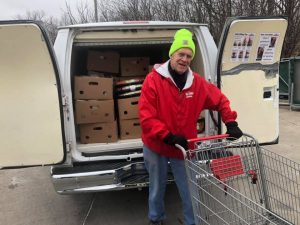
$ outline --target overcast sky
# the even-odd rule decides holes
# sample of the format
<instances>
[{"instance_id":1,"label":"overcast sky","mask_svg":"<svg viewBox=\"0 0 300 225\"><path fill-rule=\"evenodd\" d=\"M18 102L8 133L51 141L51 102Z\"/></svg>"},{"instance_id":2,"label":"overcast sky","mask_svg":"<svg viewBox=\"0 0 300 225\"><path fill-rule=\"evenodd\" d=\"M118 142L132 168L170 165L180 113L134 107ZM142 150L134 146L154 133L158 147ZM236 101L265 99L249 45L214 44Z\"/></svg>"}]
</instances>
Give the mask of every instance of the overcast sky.
<instances>
[{"instance_id":1,"label":"overcast sky","mask_svg":"<svg viewBox=\"0 0 300 225\"><path fill-rule=\"evenodd\" d=\"M26 11L43 10L47 16L50 15L58 18L59 19L62 14L62 9L65 8L65 1L69 3L71 7L76 7L77 3L80 2L89 2L93 5L93 0L0 0L0 20L8 20L13 19L16 15L20 14L21 15L25 15Z\"/></svg>"}]
</instances>

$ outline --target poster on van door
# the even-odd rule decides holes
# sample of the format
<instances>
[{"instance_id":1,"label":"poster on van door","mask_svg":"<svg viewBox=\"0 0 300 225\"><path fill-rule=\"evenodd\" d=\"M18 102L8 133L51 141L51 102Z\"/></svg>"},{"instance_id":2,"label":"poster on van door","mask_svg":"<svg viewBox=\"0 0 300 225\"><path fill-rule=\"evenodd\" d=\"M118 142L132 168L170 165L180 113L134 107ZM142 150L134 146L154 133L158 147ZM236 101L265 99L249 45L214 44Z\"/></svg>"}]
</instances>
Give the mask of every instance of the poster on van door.
<instances>
[{"instance_id":1,"label":"poster on van door","mask_svg":"<svg viewBox=\"0 0 300 225\"><path fill-rule=\"evenodd\" d=\"M279 33L261 33L260 36L259 44L256 53L256 61L265 62L272 62L274 59L275 54L276 50L276 44L279 37Z\"/></svg>"},{"instance_id":2,"label":"poster on van door","mask_svg":"<svg viewBox=\"0 0 300 225\"><path fill-rule=\"evenodd\" d=\"M231 54L231 62L248 62L252 49L253 42L254 38L254 33L235 33L233 38L233 42Z\"/></svg>"}]
</instances>

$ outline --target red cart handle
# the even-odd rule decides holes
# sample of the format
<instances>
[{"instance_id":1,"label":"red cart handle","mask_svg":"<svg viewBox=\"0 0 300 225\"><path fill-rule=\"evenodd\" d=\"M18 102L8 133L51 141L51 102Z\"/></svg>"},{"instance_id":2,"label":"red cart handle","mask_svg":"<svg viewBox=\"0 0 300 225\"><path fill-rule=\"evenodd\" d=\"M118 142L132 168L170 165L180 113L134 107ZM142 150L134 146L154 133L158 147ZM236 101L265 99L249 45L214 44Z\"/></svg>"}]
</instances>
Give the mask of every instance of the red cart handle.
<instances>
[{"instance_id":1,"label":"red cart handle","mask_svg":"<svg viewBox=\"0 0 300 225\"><path fill-rule=\"evenodd\" d=\"M226 138L229 137L229 134L220 134L222 135L209 136L197 138L195 138L187 140L190 143L188 144L193 143L194 143L202 141L218 139ZM185 149L181 146L177 144L174 145L177 147L180 151L181 149L181 151L183 155L185 160L187 158L187 154Z\"/></svg>"},{"instance_id":2,"label":"red cart handle","mask_svg":"<svg viewBox=\"0 0 300 225\"><path fill-rule=\"evenodd\" d=\"M196 138L190 139L189 138L188 142L191 143L199 142L209 140L220 139L229 137L229 134L222 134L220 135L208 136Z\"/></svg>"}]
</instances>

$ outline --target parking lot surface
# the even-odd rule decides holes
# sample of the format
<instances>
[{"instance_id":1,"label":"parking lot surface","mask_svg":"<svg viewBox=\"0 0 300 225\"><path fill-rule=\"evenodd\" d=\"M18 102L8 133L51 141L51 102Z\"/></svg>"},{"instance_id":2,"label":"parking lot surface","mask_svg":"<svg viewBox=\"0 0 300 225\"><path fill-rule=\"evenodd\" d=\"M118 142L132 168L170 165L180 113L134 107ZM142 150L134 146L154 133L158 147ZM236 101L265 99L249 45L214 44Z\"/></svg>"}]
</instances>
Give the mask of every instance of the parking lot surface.
<instances>
[{"instance_id":1,"label":"parking lot surface","mask_svg":"<svg viewBox=\"0 0 300 225\"><path fill-rule=\"evenodd\" d=\"M33 168L6 170L0 170L0 225L102 225L143 225L148 223L147 216L147 189L137 190L129 190L123 191L88 194L66 195L59 195L55 192L50 179L49 171L49 167L37 168ZM300 163L300 111L289 111L288 106L280 106L280 135L279 144L265 147L275 152ZM182 224L181 205L175 185L171 185L167 187L166 200L166 206L167 216L166 225L177 225Z\"/></svg>"}]
</instances>

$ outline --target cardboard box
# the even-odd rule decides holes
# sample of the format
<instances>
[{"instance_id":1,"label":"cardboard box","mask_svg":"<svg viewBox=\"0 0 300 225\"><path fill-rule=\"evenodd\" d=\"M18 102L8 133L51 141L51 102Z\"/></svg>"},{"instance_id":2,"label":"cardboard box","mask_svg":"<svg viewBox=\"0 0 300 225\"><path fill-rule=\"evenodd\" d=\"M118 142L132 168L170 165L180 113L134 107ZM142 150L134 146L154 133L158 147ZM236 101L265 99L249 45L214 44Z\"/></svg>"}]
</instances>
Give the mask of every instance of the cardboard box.
<instances>
[{"instance_id":1,"label":"cardboard box","mask_svg":"<svg viewBox=\"0 0 300 225\"><path fill-rule=\"evenodd\" d=\"M132 139L141 138L141 130L140 123L139 119L134 119L130 120L121 120L119 121L120 125L120 139L124 140L125 139Z\"/></svg>"},{"instance_id":2,"label":"cardboard box","mask_svg":"<svg viewBox=\"0 0 300 225\"><path fill-rule=\"evenodd\" d=\"M134 97L130 98L118 99L118 105L119 119L121 120L134 119L139 118L138 111L138 103L139 97Z\"/></svg>"},{"instance_id":3,"label":"cardboard box","mask_svg":"<svg viewBox=\"0 0 300 225\"><path fill-rule=\"evenodd\" d=\"M152 72L154 65L149 65L148 67L148 71L151 72Z\"/></svg>"},{"instance_id":4,"label":"cardboard box","mask_svg":"<svg viewBox=\"0 0 300 225\"><path fill-rule=\"evenodd\" d=\"M147 73L148 75L149 67L149 57L124 57L120 59L121 63L121 76L145 76Z\"/></svg>"},{"instance_id":5,"label":"cardboard box","mask_svg":"<svg viewBox=\"0 0 300 225\"><path fill-rule=\"evenodd\" d=\"M88 51L87 62L87 70L92 71L104 72L111 73L119 73L119 66L120 56L118 52L114 51Z\"/></svg>"},{"instance_id":6,"label":"cardboard box","mask_svg":"<svg viewBox=\"0 0 300 225\"><path fill-rule=\"evenodd\" d=\"M87 75L90 76L96 76L105 77L106 75L106 74L102 72L92 71L87 71Z\"/></svg>"},{"instance_id":7,"label":"cardboard box","mask_svg":"<svg viewBox=\"0 0 300 225\"><path fill-rule=\"evenodd\" d=\"M114 79L116 83L117 86L118 82L123 81L128 81L130 82L134 80L137 81L139 80L142 84L145 78L145 76L129 76L123 77L119 76L121 77L114 77ZM121 86L125 85L123 84L119 85Z\"/></svg>"},{"instance_id":8,"label":"cardboard box","mask_svg":"<svg viewBox=\"0 0 300 225\"><path fill-rule=\"evenodd\" d=\"M76 123L79 124L93 123L104 122L112 122L115 120L114 105L114 101L112 100L77 100L75 104L76 116Z\"/></svg>"},{"instance_id":9,"label":"cardboard box","mask_svg":"<svg viewBox=\"0 0 300 225\"><path fill-rule=\"evenodd\" d=\"M90 143L108 143L115 142L118 140L118 136L117 127L116 121L115 121L111 123L104 123L84 124L79 126L80 132L80 139L81 143L85 144Z\"/></svg>"},{"instance_id":10,"label":"cardboard box","mask_svg":"<svg viewBox=\"0 0 300 225\"><path fill-rule=\"evenodd\" d=\"M75 98L76 100L83 99L98 100L102 100L113 99L113 78L109 78L93 76L75 76L74 90Z\"/></svg>"}]
</instances>

